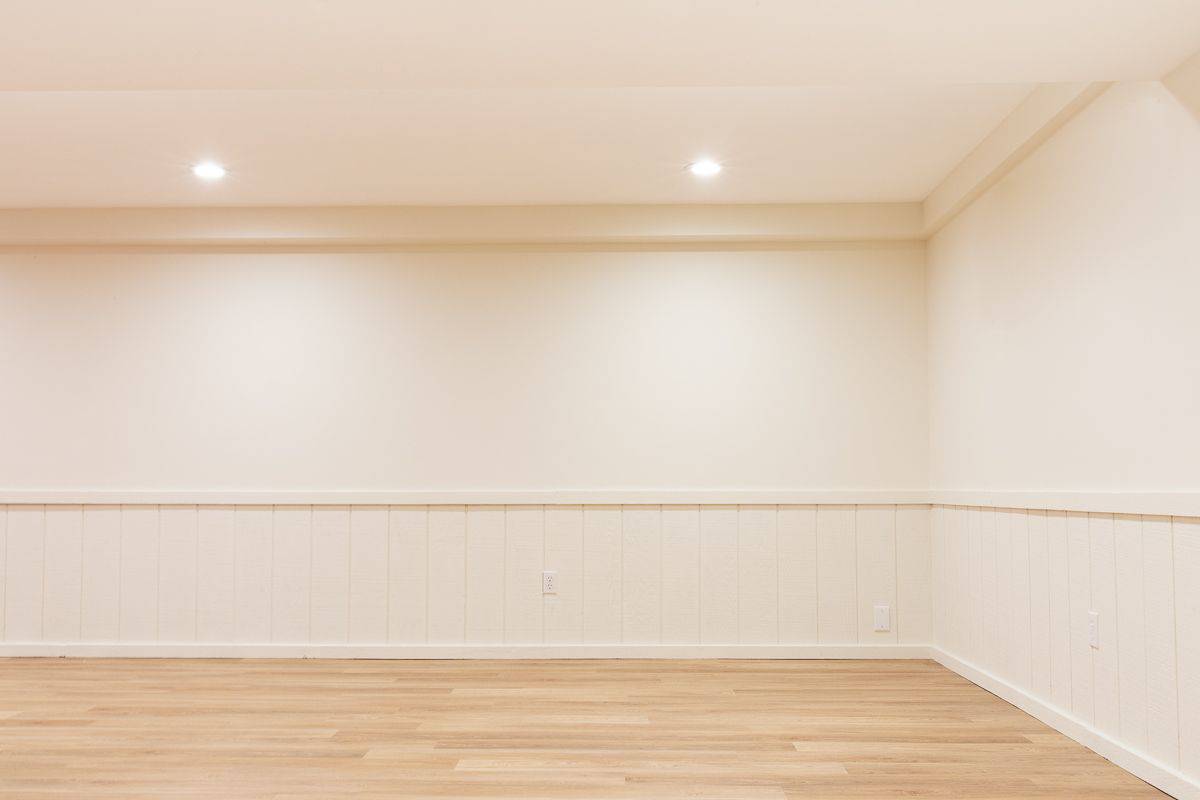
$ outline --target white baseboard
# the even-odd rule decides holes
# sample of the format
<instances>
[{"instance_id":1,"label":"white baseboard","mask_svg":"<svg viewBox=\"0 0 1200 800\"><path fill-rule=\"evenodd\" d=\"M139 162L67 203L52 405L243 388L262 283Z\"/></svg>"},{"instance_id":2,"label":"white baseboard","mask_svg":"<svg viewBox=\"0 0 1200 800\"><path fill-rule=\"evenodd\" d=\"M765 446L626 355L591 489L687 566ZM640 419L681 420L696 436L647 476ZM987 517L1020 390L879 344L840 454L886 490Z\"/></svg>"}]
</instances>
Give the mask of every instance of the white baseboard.
<instances>
[{"instance_id":1,"label":"white baseboard","mask_svg":"<svg viewBox=\"0 0 1200 800\"><path fill-rule=\"evenodd\" d=\"M1056 490L925 490L903 489L882 490L798 489L597 489L572 490L550 489L522 490L216 490L20 489L0 487L0 505L455 505L947 505L1169 516L1200 516L1200 492L1116 492Z\"/></svg>"},{"instance_id":2,"label":"white baseboard","mask_svg":"<svg viewBox=\"0 0 1200 800\"><path fill-rule=\"evenodd\" d=\"M1008 702L1087 747L1122 768L1180 800L1200 800L1200 784L1173 768L1144 753L1132 749L1070 714L1055 707L987 671L966 662L935 647L928 649L931 657L942 665Z\"/></svg>"},{"instance_id":3,"label":"white baseboard","mask_svg":"<svg viewBox=\"0 0 1200 800\"><path fill-rule=\"evenodd\" d=\"M923 659L929 658L929 648L924 645L643 645L618 644L604 645L403 645L381 644L296 644L105 642L89 643L11 642L0 644L0 657L199 658L312 658L367 659Z\"/></svg>"},{"instance_id":4,"label":"white baseboard","mask_svg":"<svg viewBox=\"0 0 1200 800\"><path fill-rule=\"evenodd\" d=\"M1166 492L1108 492L1104 491L1040 490L931 490L927 496L930 504L1003 508L1036 509L1077 512L1133 514L1159 516L1200 516L1200 492L1192 491Z\"/></svg>"}]
</instances>

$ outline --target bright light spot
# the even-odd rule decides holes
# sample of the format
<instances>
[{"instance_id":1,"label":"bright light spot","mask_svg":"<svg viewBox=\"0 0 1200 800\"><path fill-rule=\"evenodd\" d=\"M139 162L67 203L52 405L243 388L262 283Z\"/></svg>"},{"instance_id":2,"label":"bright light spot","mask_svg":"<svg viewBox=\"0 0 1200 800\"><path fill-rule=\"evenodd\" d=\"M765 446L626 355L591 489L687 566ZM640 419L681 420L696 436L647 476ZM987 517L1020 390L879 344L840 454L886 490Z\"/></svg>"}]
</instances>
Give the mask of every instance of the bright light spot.
<instances>
[{"instance_id":1,"label":"bright light spot","mask_svg":"<svg viewBox=\"0 0 1200 800\"><path fill-rule=\"evenodd\" d=\"M206 180L218 180L226 175L226 169L221 165L212 161L206 161L194 165L191 170L196 177Z\"/></svg>"},{"instance_id":2,"label":"bright light spot","mask_svg":"<svg viewBox=\"0 0 1200 800\"><path fill-rule=\"evenodd\" d=\"M694 162L688 166L690 171L694 176L705 178L714 176L721 172L722 165L712 160L704 159Z\"/></svg>"}]
</instances>

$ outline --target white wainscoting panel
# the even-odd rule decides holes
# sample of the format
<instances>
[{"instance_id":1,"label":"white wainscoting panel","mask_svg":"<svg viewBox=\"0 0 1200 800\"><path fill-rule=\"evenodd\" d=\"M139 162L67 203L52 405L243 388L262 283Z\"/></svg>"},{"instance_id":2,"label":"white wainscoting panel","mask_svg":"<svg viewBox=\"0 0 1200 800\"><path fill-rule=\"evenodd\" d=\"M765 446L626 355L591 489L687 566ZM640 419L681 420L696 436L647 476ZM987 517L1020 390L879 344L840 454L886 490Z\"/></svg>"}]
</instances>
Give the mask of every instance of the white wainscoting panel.
<instances>
[{"instance_id":1,"label":"white wainscoting panel","mask_svg":"<svg viewBox=\"0 0 1200 800\"><path fill-rule=\"evenodd\" d=\"M515 644L540 644L545 642L545 604L541 583L546 561L545 534L545 511L543 506L509 506L505 511L505 595L503 609L504 619L503 642Z\"/></svg>"},{"instance_id":2,"label":"white wainscoting panel","mask_svg":"<svg viewBox=\"0 0 1200 800\"><path fill-rule=\"evenodd\" d=\"M389 514L386 506L352 506L350 522L348 642L383 643L388 640L389 622Z\"/></svg>"},{"instance_id":3,"label":"white wainscoting panel","mask_svg":"<svg viewBox=\"0 0 1200 800\"><path fill-rule=\"evenodd\" d=\"M192 506L161 506L159 519L158 614L158 635L160 639L184 642L196 641L198 558L198 510ZM55 639L47 632L47 638Z\"/></svg>"},{"instance_id":4,"label":"white wainscoting panel","mask_svg":"<svg viewBox=\"0 0 1200 800\"><path fill-rule=\"evenodd\" d=\"M931 535L928 510L920 507L898 506L896 510L896 565L897 617L894 624L897 634L897 641L902 644L924 644L932 642L932 589Z\"/></svg>"},{"instance_id":5,"label":"white wainscoting panel","mask_svg":"<svg viewBox=\"0 0 1200 800\"><path fill-rule=\"evenodd\" d=\"M1176 765L1180 759L1178 667L1176 644L1175 581L1173 543L1173 524L1171 518L1158 516L1143 516L1142 521L1142 544L1144 573L1146 670L1147 690L1147 747L1150 754L1164 763ZM1191 587L1194 593L1198 587L1194 583Z\"/></svg>"},{"instance_id":6,"label":"white wainscoting panel","mask_svg":"<svg viewBox=\"0 0 1200 800\"><path fill-rule=\"evenodd\" d=\"M387 554L388 578L387 641L428 642L427 614L429 587L429 515L426 507L393 507L389 509Z\"/></svg>"},{"instance_id":7,"label":"white wainscoting panel","mask_svg":"<svg viewBox=\"0 0 1200 800\"><path fill-rule=\"evenodd\" d=\"M271 640L272 544L273 509L269 506L237 506L235 513L235 635L237 641L251 643Z\"/></svg>"},{"instance_id":8,"label":"white wainscoting panel","mask_svg":"<svg viewBox=\"0 0 1200 800\"><path fill-rule=\"evenodd\" d=\"M1176 605L1177 659L1181 768L1187 775L1200 778L1200 519L1189 518L1174 520L1174 550Z\"/></svg>"},{"instance_id":9,"label":"white wainscoting panel","mask_svg":"<svg viewBox=\"0 0 1200 800\"><path fill-rule=\"evenodd\" d=\"M989 688L993 682L1044 719L1178 796L1200 797L1200 519L1122 514L935 506L931 509L934 641L948 665ZM976 586L959 578L975 572L969 520L981 519L980 603L975 602ZM1090 643L1088 621L1090 612L1099 613L1099 646ZM958 610L966 608L969 635L964 637Z\"/></svg>"},{"instance_id":10,"label":"white wainscoting panel","mask_svg":"<svg viewBox=\"0 0 1200 800\"><path fill-rule=\"evenodd\" d=\"M662 569L661 511L659 506L623 506L621 511L622 539L622 618L621 623L622 641L634 644L650 644L662 642L662 598L661 593Z\"/></svg>"},{"instance_id":11,"label":"white wainscoting panel","mask_svg":"<svg viewBox=\"0 0 1200 800\"><path fill-rule=\"evenodd\" d=\"M818 626L816 532L816 506L781 506L777 510L779 603L779 641L818 641ZM912 510L915 518L928 536L929 515L927 508L919 507ZM931 602L929 584L922 585L918 577L913 587L915 593L924 593L924 603L928 606ZM930 556L926 546L923 558L928 572ZM927 629L926 637L917 643L930 643L930 633Z\"/></svg>"},{"instance_id":12,"label":"white wainscoting panel","mask_svg":"<svg viewBox=\"0 0 1200 800\"><path fill-rule=\"evenodd\" d=\"M738 510L737 506L710 506L702 508L700 523L700 642L707 644L737 641L738 637Z\"/></svg>"},{"instance_id":13,"label":"white wainscoting panel","mask_svg":"<svg viewBox=\"0 0 1200 800\"><path fill-rule=\"evenodd\" d=\"M465 638L467 583L466 579L467 529L466 506L439 506L428 508L428 535L427 620L428 642L432 644L462 644Z\"/></svg>"},{"instance_id":14,"label":"white wainscoting panel","mask_svg":"<svg viewBox=\"0 0 1200 800\"><path fill-rule=\"evenodd\" d=\"M773 506L742 506L738 513L738 642L759 644L779 642L778 609L779 605L777 509ZM890 563L894 570L894 557Z\"/></svg>"},{"instance_id":15,"label":"white wainscoting panel","mask_svg":"<svg viewBox=\"0 0 1200 800\"><path fill-rule=\"evenodd\" d=\"M52 506L46 508L45 523L45 552L44 573L43 638L57 640L76 640L81 636L80 605L82 581L82 506Z\"/></svg>"},{"instance_id":16,"label":"white wainscoting panel","mask_svg":"<svg viewBox=\"0 0 1200 800\"><path fill-rule=\"evenodd\" d=\"M110 642L118 639L119 611L121 507L115 505L83 506L83 531L81 575L81 641L86 642ZM198 551L195 557L198 568L201 562ZM197 614L196 620L197 626L201 620Z\"/></svg>"},{"instance_id":17,"label":"white wainscoting panel","mask_svg":"<svg viewBox=\"0 0 1200 800\"><path fill-rule=\"evenodd\" d=\"M584 594L584 509L581 505L569 506L550 506L545 508L545 569L556 572L558 580L557 594L543 596L545 640L546 644L577 645L583 643Z\"/></svg>"},{"instance_id":18,"label":"white wainscoting panel","mask_svg":"<svg viewBox=\"0 0 1200 800\"><path fill-rule=\"evenodd\" d=\"M39 642L43 637L45 542L45 509L41 506L11 506L8 510L5 598L5 636L8 641L30 640Z\"/></svg>"},{"instance_id":19,"label":"white wainscoting panel","mask_svg":"<svg viewBox=\"0 0 1200 800\"><path fill-rule=\"evenodd\" d=\"M198 509L197 598L197 641L219 643L236 641L236 541L235 512L234 506L203 506Z\"/></svg>"},{"instance_id":20,"label":"white wainscoting panel","mask_svg":"<svg viewBox=\"0 0 1200 800\"><path fill-rule=\"evenodd\" d=\"M700 506L662 506L661 517L662 545L662 642L670 644L698 643L700 627Z\"/></svg>"},{"instance_id":21,"label":"white wainscoting panel","mask_svg":"<svg viewBox=\"0 0 1200 800\"><path fill-rule=\"evenodd\" d=\"M272 533L271 622L272 642L291 643L309 641L312 564L312 508L305 506L279 506L274 509Z\"/></svg>"},{"instance_id":22,"label":"white wainscoting panel","mask_svg":"<svg viewBox=\"0 0 1200 800\"><path fill-rule=\"evenodd\" d=\"M819 506L817 512L817 577L818 607L818 641L823 644L843 644L857 642L859 637L857 555L855 506Z\"/></svg>"},{"instance_id":23,"label":"white wainscoting panel","mask_svg":"<svg viewBox=\"0 0 1200 800\"><path fill-rule=\"evenodd\" d=\"M637 505L620 506L542 505L419 506L347 505L12 505L0 508L0 630L9 652L37 652L33 645L137 644L141 653L149 646L248 646L532 646L743 647L927 645L934 631L928 507L880 505ZM892 630L874 632L871 608L879 602L891 605ZM542 595L542 571L557 572L558 592Z\"/></svg>"},{"instance_id":24,"label":"white wainscoting panel","mask_svg":"<svg viewBox=\"0 0 1200 800\"><path fill-rule=\"evenodd\" d=\"M7 552L7 507L0 504L0 637L5 636L6 624L6 593L7 589L6 574Z\"/></svg>"}]
</instances>

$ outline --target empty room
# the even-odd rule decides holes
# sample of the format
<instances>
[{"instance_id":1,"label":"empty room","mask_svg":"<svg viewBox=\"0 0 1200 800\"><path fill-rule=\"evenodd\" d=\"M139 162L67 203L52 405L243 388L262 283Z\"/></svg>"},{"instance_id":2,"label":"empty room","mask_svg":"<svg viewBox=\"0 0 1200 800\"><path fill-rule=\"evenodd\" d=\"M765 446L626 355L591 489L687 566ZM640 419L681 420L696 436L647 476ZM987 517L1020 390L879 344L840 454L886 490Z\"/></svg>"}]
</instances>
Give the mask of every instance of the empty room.
<instances>
[{"instance_id":1,"label":"empty room","mask_svg":"<svg viewBox=\"0 0 1200 800\"><path fill-rule=\"evenodd\" d=\"M847 798L1200 798L1200 3L1196 0L108 0L0 0L0 799L5 800L301 800L421 798L556 800L797 800Z\"/></svg>"}]
</instances>

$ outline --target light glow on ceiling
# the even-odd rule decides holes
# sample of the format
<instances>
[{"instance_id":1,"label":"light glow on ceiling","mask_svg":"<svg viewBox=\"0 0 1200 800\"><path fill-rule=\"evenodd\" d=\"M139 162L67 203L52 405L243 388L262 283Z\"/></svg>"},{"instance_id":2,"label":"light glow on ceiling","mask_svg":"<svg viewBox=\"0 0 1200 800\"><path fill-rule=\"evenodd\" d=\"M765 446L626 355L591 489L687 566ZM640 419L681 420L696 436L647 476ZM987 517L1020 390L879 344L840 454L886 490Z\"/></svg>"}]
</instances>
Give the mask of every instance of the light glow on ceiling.
<instances>
[{"instance_id":1,"label":"light glow on ceiling","mask_svg":"<svg viewBox=\"0 0 1200 800\"><path fill-rule=\"evenodd\" d=\"M722 168L721 164L711 159L700 159L690 164L688 168L691 173L697 177L706 178L714 176L721 172Z\"/></svg>"},{"instance_id":2,"label":"light glow on ceiling","mask_svg":"<svg viewBox=\"0 0 1200 800\"><path fill-rule=\"evenodd\" d=\"M212 161L204 161L194 165L191 170L195 176L201 179L210 181L222 179L226 174L226 169L219 163Z\"/></svg>"}]
</instances>

